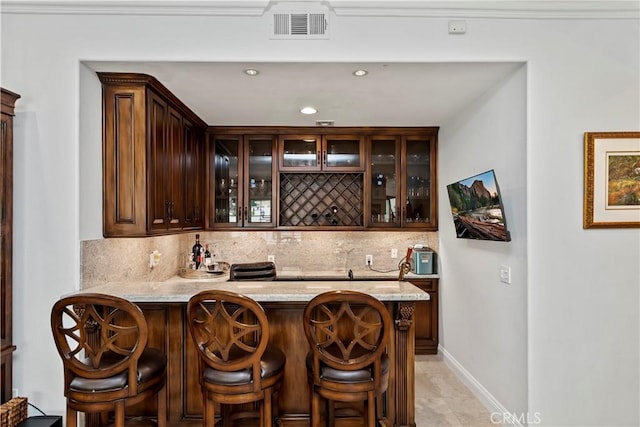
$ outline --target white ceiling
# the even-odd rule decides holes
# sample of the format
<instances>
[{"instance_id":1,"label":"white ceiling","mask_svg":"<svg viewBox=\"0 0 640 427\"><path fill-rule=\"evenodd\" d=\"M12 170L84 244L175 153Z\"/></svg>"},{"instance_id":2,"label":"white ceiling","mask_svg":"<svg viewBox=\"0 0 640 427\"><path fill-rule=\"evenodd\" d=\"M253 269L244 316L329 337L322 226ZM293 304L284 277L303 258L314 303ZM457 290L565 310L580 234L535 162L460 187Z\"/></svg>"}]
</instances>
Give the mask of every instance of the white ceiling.
<instances>
[{"instance_id":1,"label":"white ceiling","mask_svg":"<svg viewBox=\"0 0 640 427\"><path fill-rule=\"evenodd\" d=\"M255 125L314 126L317 120L335 120L335 126L438 126L455 115L518 69L523 64L513 62L487 63L307 63L155 62L86 62L87 67L97 71L145 73L151 75L163 84L209 125ZM319 112L311 116L302 115L298 109L308 105L314 106ZM253 78L242 73L245 68L256 68L261 72ZM352 75L353 70L367 68L369 75L357 78Z\"/></svg>"}]
</instances>

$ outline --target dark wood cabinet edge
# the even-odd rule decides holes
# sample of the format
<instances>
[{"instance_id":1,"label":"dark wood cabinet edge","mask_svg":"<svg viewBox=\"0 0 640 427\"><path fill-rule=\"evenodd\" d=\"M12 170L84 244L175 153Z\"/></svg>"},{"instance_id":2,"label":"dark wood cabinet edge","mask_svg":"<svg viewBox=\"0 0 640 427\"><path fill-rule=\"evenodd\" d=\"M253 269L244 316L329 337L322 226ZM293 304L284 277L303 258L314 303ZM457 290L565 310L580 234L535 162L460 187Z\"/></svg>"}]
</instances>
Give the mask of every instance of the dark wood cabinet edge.
<instances>
[{"instance_id":1,"label":"dark wood cabinet edge","mask_svg":"<svg viewBox=\"0 0 640 427\"><path fill-rule=\"evenodd\" d=\"M15 116L14 107L15 109L15 103L21 96L13 92L3 88L1 88L1 112L8 115Z\"/></svg>"},{"instance_id":2,"label":"dark wood cabinet edge","mask_svg":"<svg viewBox=\"0 0 640 427\"><path fill-rule=\"evenodd\" d=\"M132 233L125 234L117 232L110 233L103 230L103 238L131 238L150 237L181 234L192 233L198 231L242 231L253 232L276 231L320 231L324 232L333 231L340 231L351 232L356 231L379 232L409 232L413 231L426 232L436 232L439 230L434 227L416 227L410 228L397 226L389 227L363 226L296 226L250 227L248 226L240 228L227 225L223 226L201 227L197 228L160 230L152 232Z\"/></svg>"},{"instance_id":3,"label":"dark wood cabinet edge","mask_svg":"<svg viewBox=\"0 0 640 427\"><path fill-rule=\"evenodd\" d=\"M196 128L207 129L208 125L194 112L168 89L154 77L146 74L136 73L101 72L96 73L102 84L119 85L142 85L151 88L167 101L177 107L181 114L185 116L191 121Z\"/></svg>"},{"instance_id":4,"label":"dark wood cabinet edge","mask_svg":"<svg viewBox=\"0 0 640 427\"><path fill-rule=\"evenodd\" d=\"M1 275L4 279L2 283L4 298L3 305L0 309L0 314L2 325L2 335L0 345L0 356L2 368L2 381L0 385L3 403L11 398L13 383L13 353L18 349L13 343L13 310L12 306L13 296L12 263L13 253L12 249L13 233L13 150L14 143L13 136L13 118L15 114L15 103L21 96L4 88L0 88L0 110L2 114L2 134L6 132L7 140L3 140L2 149L2 160L7 163L3 164L4 183L5 187L3 191L2 212L3 239L7 239L2 261Z\"/></svg>"},{"instance_id":5,"label":"dark wood cabinet edge","mask_svg":"<svg viewBox=\"0 0 640 427\"><path fill-rule=\"evenodd\" d=\"M234 135L251 135L256 134L263 135L267 134L278 135L310 134L321 135L343 135L348 134L358 136L370 136L374 133L376 137L381 136L437 136L439 130L439 126L421 126L399 127L368 126L360 127L347 126L343 127L338 126L326 127L288 126L208 126L207 133L215 134Z\"/></svg>"},{"instance_id":6,"label":"dark wood cabinet edge","mask_svg":"<svg viewBox=\"0 0 640 427\"><path fill-rule=\"evenodd\" d=\"M10 344L12 345L3 346L0 352L1 357L4 357L11 354L11 353L15 352L17 348L16 345Z\"/></svg>"}]
</instances>

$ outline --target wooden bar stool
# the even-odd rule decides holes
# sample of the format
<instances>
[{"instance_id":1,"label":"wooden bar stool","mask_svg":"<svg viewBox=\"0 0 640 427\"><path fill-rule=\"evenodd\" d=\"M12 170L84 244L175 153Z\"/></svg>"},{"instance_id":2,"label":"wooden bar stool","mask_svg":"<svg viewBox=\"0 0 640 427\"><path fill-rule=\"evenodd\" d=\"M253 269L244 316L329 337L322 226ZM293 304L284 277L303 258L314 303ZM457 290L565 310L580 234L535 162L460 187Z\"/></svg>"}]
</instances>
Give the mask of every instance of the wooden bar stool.
<instances>
[{"instance_id":1,"label":"wooden bar stool","mask_svg":"<svg viewBox=\"0 0 640 427\"><path fill-rule=\"evenodd\" d=\"M115 427L125 427L125 407L142 401L153 396L157 396L157 423L159 427L166 427L166 357L159 349L147 348L148 331L146 320L140 308L129 301L113 296L90 293L63 298L54 304L51 314L51 326L56 346L63 361L64 375L64 394L67 400L66 427L77 427L77 412L101 412L104 425L107 421L107 411L115 410Z\"/></svg>"},{"instance_id":2,"label":"wooden bar stool","mask_svg":"<svg viewBox=\"0 0 640 427\"><path fill-rule=\"evenodd\" d=\"M189 331L199 353L199 378L203 395L203 427L213 427L215 422L215 403L222 405L223 426L229 426L231 422L231 412L229 406L254 402L258 404L260 426L269 427L273 425L273 397L282 381L286 359L284 353L277 348L269 344L269 326L265 312L257 302L245 296L231 292L210 290L192 296L187 306L187 318ZM248 414L235 414L235 416L245 416Z\"/></svg>"},{"instance_id":3,"label":"wooden bar stool","mask_svg":"<svg viewBox=\"0 0 640 427\"><path fill-rule=\"evenodd\" d=\"M311 348L307 361L307 368L311 402L311 427L320 427L320 409L321 397L327 400L326 422L331 426L335 425L334 401L347 402L366 401L365 421L367 427L374 427L377 421L376 398L388 389L390 362L385 350L387 346L392 326L391 316L384 304L370 295L353 291L330 291L316 296L306 306L303 313L304 332Z\"/></svg>"}]
</instances>

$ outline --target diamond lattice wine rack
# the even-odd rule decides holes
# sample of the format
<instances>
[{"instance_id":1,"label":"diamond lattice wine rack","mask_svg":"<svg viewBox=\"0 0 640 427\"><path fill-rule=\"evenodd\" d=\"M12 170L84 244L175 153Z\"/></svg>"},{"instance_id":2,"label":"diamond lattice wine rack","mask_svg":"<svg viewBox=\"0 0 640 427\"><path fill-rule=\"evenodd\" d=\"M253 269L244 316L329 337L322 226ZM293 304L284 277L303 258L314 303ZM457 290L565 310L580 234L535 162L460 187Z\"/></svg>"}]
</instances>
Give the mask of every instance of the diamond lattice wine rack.
<instances>
[{"instance_id":1,"label":"diamond lattice wine rack","mask_svg":"<svg viewBox=\"0 0 640 427\"><path fill-rule=\"evenodd\" d=\"M363 222L363 173L282 173L280 177L280 226L361 226Z\"/></svg>"}]
</instances>

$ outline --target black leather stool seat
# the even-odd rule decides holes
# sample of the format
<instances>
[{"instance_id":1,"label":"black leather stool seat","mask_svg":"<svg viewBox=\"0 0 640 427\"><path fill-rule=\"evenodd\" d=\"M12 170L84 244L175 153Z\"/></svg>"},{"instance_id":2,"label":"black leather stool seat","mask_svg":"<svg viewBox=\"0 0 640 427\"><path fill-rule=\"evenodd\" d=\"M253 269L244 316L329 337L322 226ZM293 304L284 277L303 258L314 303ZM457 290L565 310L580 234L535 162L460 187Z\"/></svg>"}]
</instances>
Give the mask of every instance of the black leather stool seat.
<instances>
[{"instance_id":1,"label":"black leather stool seat","mask_svg":"<svg viewBox=\"0 0 640 427\"><path fill-rule=\"evenodd\" d=\"M116 426L125 426L126 408L144 401L146 406L152 397L155 402L157 427L167 427L167 358L162 351L148 346L149 332L145 315L140 307L128 300L111 295L86 292L62 298L55 303L51 310L51 328L57 349L63 363L64 373L64 395L66 399L65 427L78 427L78 412L95 413L103 424L110 417L109 412L113 412Z\"/></svg>"},{"instance_id":2,"label":"black leather stool seat","mask_svg":"<svg viewBox=\"0 0 640 427\"><path fill-rule=\"evenodd\" d=\"M278 407L276 396L284 377L286 357L282 351L269 343L270 334L269 324L266 312L258 302L246 296L233 292L218 290L205 290L191 297L186 310L189 331L199 355L199 365L200 383L203 395L203 427L215 427L217 406L221 411L221 424L225 426L231 425L232 418L241 419L258 417L260 427L270 427L274 425ZM242 413L233 413L232 406L236 406Z\"/></svg>"},{"instance_id":3,"label":"black leather stool seat","mask_svg":"<svg viewBox=\"0 0 640 427\"><path fill-rule=\"evenodd\" d=\"M249 368L238 371L223 371L214 369L207 367L203 373L203 378L205 382L228 385L234 385L247 384L252 381L252 370ZM260 362L261 368L261 375L262 379L270 378L279 374L283 371L286 361L286 357L282 351L273 346L269 345L263 354Z\"/></svg>"},{"instance_id":4,"label":"black leather stool seat","mask_svg":"<svg viewBox=\"0 0 640 427\"><path fill-rule=\"evenodd\" d=\"M101 378L97 379L78 377L72 379L69 386L70 390L85 392L106 392L124 388L127 384L128 379L127 370L109 378ZM156 348L148 348L143 351L138 361L138 382L143 382L148 381L154 377L162 374L165 369L167 361L166 356ZM102 357L100 363L100 368L106 368L113 365L116 361L121 359L121 357L112 353L105 353ZM91 364L88 360L86 364Z\"/></svg>"},{"instance_id":5,"label":"black leather stool seat","mask_svg":"<svg viewBox=\"0 0 640 427\"><path fill-rule=\"evenodd\" d=\"M306 363L310 393L310 426L317 427L321 426L322 412L322 400L326 402L325 418L327 425L335 425L336 417L335 402L353 402L364 401L365 407L362 413L366 427L378 427L383 416L382 406L378 404L378 398L388 389L391 362L386 352L393 326L392 317L386 305L369 294L350 290L335 290L319 294L307 303L303 312L303 324L310 351L306 359Z\"/></svg>"},{"instance_id":6,"label":"black leather stool seat","mask_svg":"<svg viewBox=\"0 0 640 427\"><path fill-rule=\"evenodd\" d=\"M321 363L320 370L320 377L324 380L339 382L350 383L367 382L373 379L372 367L370 366L363 369L349 371L336 369L330 366ZM381 373L384 377L388 375L390 366L390 360L387 354L383 353L381 357ZM313 355L311 352L306 359L306 365L308 369L313 369Z\"/></svg>"}]
</instances>

